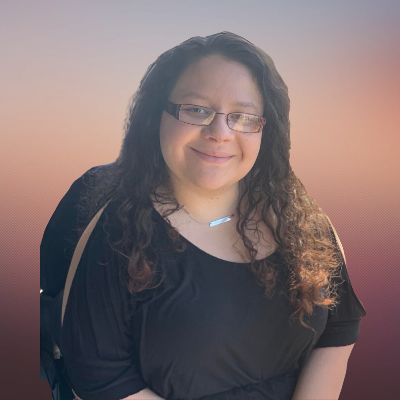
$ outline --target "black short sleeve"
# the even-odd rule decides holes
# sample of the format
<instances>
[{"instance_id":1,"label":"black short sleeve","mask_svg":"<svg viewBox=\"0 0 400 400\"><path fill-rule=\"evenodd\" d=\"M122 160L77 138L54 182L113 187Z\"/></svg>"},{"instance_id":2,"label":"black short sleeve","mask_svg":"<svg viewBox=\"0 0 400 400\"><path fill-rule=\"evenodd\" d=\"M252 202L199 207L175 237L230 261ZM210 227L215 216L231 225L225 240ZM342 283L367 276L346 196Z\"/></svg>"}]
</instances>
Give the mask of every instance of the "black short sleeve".
<instances>
[{"instance_id":1,"label":"black short sleeve","mask_svg":"<svg viewBox=\"0 0 400 400\"><path fill-rule=\"evenodd\" d=\"M104 234L102 223L106 217L104 211L88 241L73 280L66 308L61 336L60 349L63 357L68 380L76 394L84 400L118 400L140 391L148 386L142 379L138 354L133 338L136 327L131 324L131 317L137 310L137 301L121 283L118 264ZM61 200L47 225L41 244L41 288L53 297L63 289L74 249L70 244L77 239L74 235L74 230L77 226L77 206L81 193L86 188L82 178L88 173L98 167L94 167L77 179Z\"/></svg>"},{"instance_id":2,"label":"black short sleeve","mask_svg":"<svg viewBox=\"0 0 400 400\"><path fill-rule=\"evenodd\" d=\"M74 230L77 226L78 212L76 206L79 200L81 192L84 188L83 177L97 167L93 167L80 177L74 181L55 209L45 229L40 246L40 287L46 294L55 297L64 286L69 267L74 249L71 244L75 241Z\"/></svg>"},{"instance_id":3,"label":"black short sleeve","mask_svg":"<svg viewBox=\"0 0 400 400\"><path fill-rule=\"evenodd\" d=\"M338 284L338 304L332 309L328 310L328 317L325 329L316 343L315 348L322 347L334 347L350 345L355 343L358 340L361 318L367 314L363 305L356 295L352 287L345 260L341 255L340 276L333 278L333 281ZM336 245L340 251L339 246L335 238L333 231L331 231Z\"/></svg>"},{"instance_id":4,"label":"black short sleeve","mask_svg":"<svg viewBox=\"0 0 400 400\"><path fill-rule=\"evenodd\" d=\"M134 296L130 295L126 287L122 285L117 265L113 262L112 255L101 225L103 220L100 218L86 246L72 284L66 308L61 336L61 351L64 358L68 377L72 387L77 395L84 400L118 400L140 391L148 386L142 379L138 350L133 342L134 330L140 328L131 324L131 315L137 311L139 306Z\"/></svg>"}]
</instances>

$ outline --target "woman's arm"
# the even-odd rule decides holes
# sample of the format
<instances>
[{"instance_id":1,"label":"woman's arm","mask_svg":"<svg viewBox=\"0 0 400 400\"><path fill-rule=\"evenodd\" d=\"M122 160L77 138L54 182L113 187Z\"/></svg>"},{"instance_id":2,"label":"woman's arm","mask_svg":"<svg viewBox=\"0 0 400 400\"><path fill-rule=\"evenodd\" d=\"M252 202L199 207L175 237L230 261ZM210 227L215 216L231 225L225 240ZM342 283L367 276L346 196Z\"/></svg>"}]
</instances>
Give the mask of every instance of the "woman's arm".
<instances>
[{"instance_id":1,"label":"woman's arm","mask_svg":"<svg viewBox=\"0 0 400 400\"><path fill-rule=\"evenodd\" d=\"M129 396L121 400L165 400L159 396L148 388L145 388L139 392Z\"/></svg>"},{"instance_id":2,"label":"woman's arm","mask_svg":"<svg viewBox=\"0 0 400 400\"><path fill-rule=\"evenodd\" d=\"M338 400L343 384L347 368L347 363L354 344L346 346L334 347L316 348L312 351L308 360L302 369L300 373L292 400Z\"/></svg>"}]
</instances>

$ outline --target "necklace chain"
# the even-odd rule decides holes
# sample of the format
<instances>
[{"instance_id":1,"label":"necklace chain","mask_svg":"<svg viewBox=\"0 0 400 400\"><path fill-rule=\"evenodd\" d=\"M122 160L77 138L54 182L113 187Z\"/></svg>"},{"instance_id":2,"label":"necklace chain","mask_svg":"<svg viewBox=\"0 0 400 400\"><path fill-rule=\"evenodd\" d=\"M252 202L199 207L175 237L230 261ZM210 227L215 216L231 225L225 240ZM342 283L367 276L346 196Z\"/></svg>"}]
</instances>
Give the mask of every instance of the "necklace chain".
<instances>
[{"instance_id":1,"label":"necklace chain","mask_svg":"<svg viewBox=\"0 0 400 400\"><path fill-rule=\"evenodd\" d=\"M201 222L197 221L185 207L186 206L182 206L185 212L196 222L200 224L207 224L211 227L218 225L222 223L230 221L234 216L235 215L234 213L228 216L215 220L208 222Z\"/></svg>"}]
</instances>

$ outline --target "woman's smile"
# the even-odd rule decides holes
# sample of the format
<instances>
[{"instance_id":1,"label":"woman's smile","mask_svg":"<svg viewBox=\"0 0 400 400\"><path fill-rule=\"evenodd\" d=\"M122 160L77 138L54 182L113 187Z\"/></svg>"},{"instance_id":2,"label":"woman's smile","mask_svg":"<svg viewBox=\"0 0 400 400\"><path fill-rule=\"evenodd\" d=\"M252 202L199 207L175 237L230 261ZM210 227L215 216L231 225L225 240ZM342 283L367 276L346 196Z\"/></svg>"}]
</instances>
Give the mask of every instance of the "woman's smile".
<instances>
[{"instance_id":1,"label":"woman's smile","mask_svg":"<svg viewBox=\"0 0 400 400\"><path fill-rule=\"evenodd\" d=\"M216 157L205 154L192 148L191 148L198 157L208 162L213 163L224 163L230 160L234 156L226 157Z\"/></svg>"}]
</instances>

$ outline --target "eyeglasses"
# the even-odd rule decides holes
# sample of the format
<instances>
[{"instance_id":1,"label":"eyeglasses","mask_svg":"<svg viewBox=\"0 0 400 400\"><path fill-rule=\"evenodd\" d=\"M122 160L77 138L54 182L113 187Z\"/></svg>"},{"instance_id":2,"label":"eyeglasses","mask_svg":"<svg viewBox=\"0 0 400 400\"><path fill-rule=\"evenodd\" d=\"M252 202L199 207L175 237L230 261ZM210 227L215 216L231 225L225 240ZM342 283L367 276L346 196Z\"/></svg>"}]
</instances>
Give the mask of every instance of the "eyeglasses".
<instances>
[{"instance_id":1,"label":"eyeglasses","mask_svg":"<svg viewBox=\"0 0 400 400\"><path fill-rule=\"evenodd\" d=\"M217 114L221 114L226 115L226 122L229 128L233 130L245 133L255 133L260 131L266 122L266 118L255 115L246 113L217 113L212 109L198 105L188 104L176 104L166 100L165 110L176 119L187 124L201 126L207 126L211 124Z\"/></svg>"}]
</instances>

